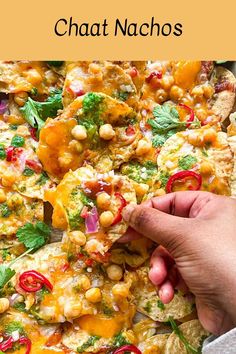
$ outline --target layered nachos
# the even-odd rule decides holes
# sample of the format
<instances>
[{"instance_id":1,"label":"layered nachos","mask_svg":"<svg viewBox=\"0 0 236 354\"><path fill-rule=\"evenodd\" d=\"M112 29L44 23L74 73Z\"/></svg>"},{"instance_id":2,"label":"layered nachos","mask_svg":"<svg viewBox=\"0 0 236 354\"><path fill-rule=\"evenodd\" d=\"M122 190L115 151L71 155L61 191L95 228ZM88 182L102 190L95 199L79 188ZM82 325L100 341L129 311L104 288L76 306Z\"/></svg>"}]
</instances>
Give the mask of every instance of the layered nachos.
<instances>
[{"instance_id":1,"label":"layered nachos","mask_svg":"<svg viewBox=\"0 0 236 354\"><path fill-rule=\"evenodd\" d=\"M0 353L36 354L45 353L83 353L118 354L122 353L151 354L173 354L200 353L203 341L209 334L202 327L197 318L194 295L177 291L169 305L163 304L148 277L150 257L156 245L145 237L125 244L118 243L119 238L126 233L128 226L122 217L122 209L129 204L139 204L151 198L182 190L203 190L232 197L236 197L236 116L233 112L236 92L236 78L231 71L213 61L182 61L128 62L114 61L74 62L52 61L44 62L10 61L0 63L0 334Z\"/></svg>"}]
</instances>

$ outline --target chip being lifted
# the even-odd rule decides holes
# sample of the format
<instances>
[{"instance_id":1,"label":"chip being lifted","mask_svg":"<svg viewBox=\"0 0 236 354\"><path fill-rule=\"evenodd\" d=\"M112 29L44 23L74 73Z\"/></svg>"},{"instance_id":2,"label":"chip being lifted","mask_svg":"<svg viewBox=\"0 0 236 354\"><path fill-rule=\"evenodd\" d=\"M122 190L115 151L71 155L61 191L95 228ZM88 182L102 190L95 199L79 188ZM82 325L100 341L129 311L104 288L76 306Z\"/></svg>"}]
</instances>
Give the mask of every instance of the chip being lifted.
<instances>
[{"instance_id":1,"label":"chip being lifted","mask_svg":"<svg viewBox=\"0 0 236 354\"><path fill-rule=\"evenodd\" d=\"M60 179L71 169L74 170L82 166L85 161L89 161L100 172L106 172L119 167L122 163L127 161L134 155L140 133L137 121L137 116L133 109L126 104L102 93L92 93L92 92L76 99L66 108L62 114L55 119L48 119L45 126L41 129L39 146L37 152L40 159L46 171L55 178Z\"/></svg>"},{"instance_id":2,"label":"chip being lifted","mask_svg":"<svg viewBox=\"0 0 236 354\"><path fill-rule=\"evenodd\" d=\"M54 207L53 216L53 226L61 229L68 230L67 234L71 242L81 246L85 245L85 249L89 254L98 253L103 254L110 248L112 244L124 234L127 228L127 224L122 220L122 209L129 203L136 203L136 195L131 182L128 178L124 176L116 175L112 172L103 174L97 173L90 165L80 168L75 171L68 172L60 183L55 191L47 193L48 199Z\"/></svg>"}]
</instances>

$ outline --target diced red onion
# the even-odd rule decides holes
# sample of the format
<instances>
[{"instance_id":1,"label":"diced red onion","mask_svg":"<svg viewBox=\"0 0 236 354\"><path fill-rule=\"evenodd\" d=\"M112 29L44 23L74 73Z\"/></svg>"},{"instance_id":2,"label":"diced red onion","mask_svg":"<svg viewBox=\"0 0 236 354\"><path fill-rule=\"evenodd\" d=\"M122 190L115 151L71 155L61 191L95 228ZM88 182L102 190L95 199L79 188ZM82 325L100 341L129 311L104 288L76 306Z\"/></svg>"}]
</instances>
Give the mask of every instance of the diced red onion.
<instances>
[{"instance_id":1,"label":"diced red onion","mask_svg":"<svg viewBox=\"0 0 236 354\"><path fill-rule=\"evenodd\" d=\"M1 115L5 113L7 111L8 107L8 101L6 100L1 100L0 103L0 113Z\"/></svg>"},{"instance_id":2,"label":"diced red onion","mask_svg":"<svg viewBox=\"0 0 236 354\"><path fill-rule=\"evenodd\" d=\"M93 207L90 212L88 212L86 217L85 220L86 233L88 234L95 233L98 231L99 225L99 219L97 209L96 207Z\"/></svg>"}]
</instances>

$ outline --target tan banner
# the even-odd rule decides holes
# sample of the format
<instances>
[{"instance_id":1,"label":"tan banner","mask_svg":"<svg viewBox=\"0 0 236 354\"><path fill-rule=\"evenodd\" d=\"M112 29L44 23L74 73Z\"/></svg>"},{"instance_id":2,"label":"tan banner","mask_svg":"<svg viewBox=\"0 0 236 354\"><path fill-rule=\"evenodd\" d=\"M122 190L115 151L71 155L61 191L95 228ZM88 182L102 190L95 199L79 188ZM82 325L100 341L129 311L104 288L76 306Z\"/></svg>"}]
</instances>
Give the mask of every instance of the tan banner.
<instances>
[{"instance_id":1,"label":"tan banner","mask_svg":"<svg viewBox=\"0 0 236 354\"><path fill-rule=\"evenodd\" d=\"M29 59L33 60L54 59L74 60L107 59L116 60L133 59L194 59L198 58L211 59L236 59L236 51L234 43L236 6L234 0L225 0L221 2L201 0L196 1L184 0L159 1L155 0L138 1L124 0L115 1L109 0L89 1L69 0L65 1L57 0L41 0L37 2L29 0L21 1L2 1L0 26L1 40L1 59Z\"/></svg>"}]
</instances>

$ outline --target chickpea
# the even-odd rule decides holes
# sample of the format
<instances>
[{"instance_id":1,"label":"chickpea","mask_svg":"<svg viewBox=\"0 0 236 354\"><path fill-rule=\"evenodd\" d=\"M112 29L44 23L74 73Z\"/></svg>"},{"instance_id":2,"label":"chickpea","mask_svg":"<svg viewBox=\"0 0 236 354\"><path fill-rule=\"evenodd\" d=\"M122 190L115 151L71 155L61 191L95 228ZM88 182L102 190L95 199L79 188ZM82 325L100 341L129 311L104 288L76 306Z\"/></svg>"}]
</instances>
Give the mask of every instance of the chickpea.
<instances>
[{"instance_id":1,"label":"chickpea","mask_svg":"<svg viewBox=\"0 0 236 354\"><path fill-rule=\"evenodd\" d=\"M63 155L58 158L58 160L60 167L65 168L66 168L70 165L73 160L73 156L72 154L68 152L64 152Z\"/></svg>"},{"instance_id":2,"label":"chickpea","mask_svg":"<svg viewBox=\"0 0 236 354\"><path fill-rule=\"evenodd\" d=\"M69 237L71 242L77 245L82 246L86 243L86 237L84 233L80 231L73 231L69 232Z\"/></svg>"},{"instance_id":3,"label":"chickpea","mask_svg":"<svg viewBox=\"0 0 236 354\"><path fill-rule=\"evenodd\" d=\"M173 85L170 90L170 97L173 101L177 101L183 97L184 95L184 90L176 85Z\"/></svg>"},{"instance_id":4,"label":"chickpea","mask_svg":"<svg viewBox=\"0 0 236 354\"><path fill-rule=\"evenodd\" d=\"M40 73L35 69L30 69L29 71L28 69L27 76L27 81L31 83L34 86L36 86L41 83L43 79Z\"/></svg>"},{"instance_id":5,"label":"chickpea","mask_svg":"<svg viewBox=\"0 0 236 354\"><path fill-rule=\"evenodd\" d=\"M6 187L10 187L11 186L15 183L16 179L16 175L12 172L8 171L6 171L3 176L2 179L2 185Z\"/></svg>"},{"instance_id":6,"label":"chickpea","mask_svg":"<svg viewBox=\"0 0 236 354\"><path fill-rule=\"evenodd\" d=\"M74 152L78 153L82 153L83 149L83 145L78 141L76 140L72 140L71 142L70 140L69 146Z\"/></svg>"},{"instance_id":7,"label":"chickpea","mask_svg":"<svg viewBox=\"0 0 236 354\"><path fill-rule=\"evenodd\" d=\"M0 314L4 313L10 306L9 300L6 298L0 298Z\"/></svg>"},{"instance_id":8,"label":"chickpea","mask_svg":"<svg viewBox=\"0 0 236 354\"><path fill-rule=\"evenodd\" d=\"M196 86L192 89L191 93L193 93L191 94L197 97L202 97L204 92L203 88L200 86Z\"/></svg>"},{"instance_id":9,"label":"chickpea","mask_svg":"<svg viewBox=\"0 0 236 354\"><path fill-rule=\"evenodd\" d=\"M102 139L106 140L110 140L115 136L115 132L111 124L105 124L101 126L99 130L99 134Z\"/></svg>"},{"instance_id":10,"label":"chickpea","mask_svg":"<svg viewBox=\"0 0 236 354\"><path fill-rule=\"evenodd\" d=\"M200 109L196 109L195 112L195 113L197 117L200 121L204 121L207 117L207 112L204 108L198 108Z\"/></svg>"},{"instance_id":11,"label":"chickpea","mask_svg":"<svg viewBox=\"0 0 236 354\"><path fill-rule=\"evenodd\" d=\"M91 283L89 278L85 275L81 275L79 279L78 286L82 288L83 290L87 290L91 287Z\"/></svg>"},{"instance_id":12,"label":"chickpea","mask_svg":"<svg viewBox=\"0 0 236 354\"><path fill-rule=\"evenodd\" d=\"M85 294L86 299L90 302L95 303L100 302L102 298L101 290L98 288L92 288L88 290L87 290Z\"/></svg>"},{"instance_id":13,"label":"chickpea","mask_svg":"<svg viewBox=\"0 0 236 354\"><path fill-rule=\"evenodd\" d=\"M195 146L200 147L204 145L203 137L201 136L197 133L193 131L194 132L191 132L188 136L188 141L191 145Z\"/></svg>"},{"instance_id":14,"label":"chickpea","mask_svg":"<svg viewBox=\"0 0 236 354\"><path fill-rule=\"evenodd\" d=\"M213 143L216 139L217 135L216 131L212 128L210 128L206 130L203 135L203 139L206 144L209 143Z\"/></svg>"},{"instance_id":15,"label":"chickpea","mask_svg":"<svg viewBox=\"0 0 236 354\"><path fill-rule=\"evenodd\" d=\"M72 129L71 133L73 137L77 140L83 140L87 138L87 132L85 127L81 125L77 125Z\"/></svg>"},{"instance_id":16,"label":"chickpea","mask_svg":"<svg viewBox=\"0 0 236 354\"><path fill-rule=\"evenodd\" d=\"M140 156L147 154L150 150L152 146L151 141L148 141L144 139L141 139L138 143L137 145L136 152L137 155Z\"/></svg>"},{"instance_id":17,"label":"chickpea","mask_svg":"<svg viewBox=\"0 0 236 354\"><path fill-rule=\"evenodd\" d=\"M135 189L135 191L138 196L142 196L146 194L148 192L149 188L150 187L146 184L142 183L138 184L140 183L135 183L134 187Z\"/></svg>"},{"instance_id":18,"label":"chickpea","mask_svg":"<svg viewBox=\"0 0 236 354\"><path fill-rule=\"evenodd\" d=\"M67 319L72 319L78 317L81 313L81 302L79 301L73 302L71 301L67 301L69 302L65 302L64 309L64 314Z\"/></svg>"},{"instance_id":19,"label":"chickpea","mask_svg":"<svg viewBox=\"0 0 236 354\"><path fill-rule=\"evenodd\" d=\"M211 164L209 162L205 161L201 163L200 169L200 173L204 175L206 175L211 174L213 170Z\"/></svg>"},{"instance_id":20,"label":"chickpea","mask_svg":"<svg viewBox=\"0 0 236 354\"><path fill-rule=\"evenodd\" d=\"M105 210L109 208L111 202L110 200L111 198L109 194L105 192L101 192L101 193L97 195L97 204L98 208Z\"/></svg>"},{"instance_id":21,"label":"chickpea","mask_svg":"<svg viewBox=\"0 0 236 354\"><path fill-rule=\"evenodd\" d=\"M158 89L156 92L155 97L157 102L160 103L161 103L167 100L168 96L167 92L163 89Z\"/></svg>"},{"instance_id":22,"label":"chickpea","mask_svg":"<svg viewBox=\"0 0 236 354\"><path fill-rule=\"evenodd\" d=\"M110 265L109 265L106 270L107 272L107 276L108 274L109 279L117 281L121 280L121 279L123 276L123 272L122 268L118 265L114 264Z\"/></svg>"},{"instance_id":23,"label":"chickpea","mask_svg":"<svg viewBox=\"0 0 236 354\"><path fill-rule=\"evenodd\" d=\"M203 87L204 95L207 99L211 98L213 96L214 92L214 88L209 84L205 84Z\"/></svg>"},{"instance_id":24,"label":"chickpea","mask_svg":"<svg viewBox=\"0 0 236 354\"><path fill-rule=\"evenodd\" d=\"M172 85L173 85L174 81L174 80L173 76L167 75L163 76L163 77L161 81L161 84L164 90L169 90Z\"/></svg>"},{"instance_id":25,"label":"chickpea","mask_svg":"<svg viewBox=\"0 0 236 354\"><path fill-rule=\"evenodd\" d=\"M1 203L5 202L7 198L5 193L3 189L0 189L0 203Z\"/></svg>"},{"instance_id":26,"label":"chickpea","mask_svg":"<svg viewBox=\"0 0 236 354\"><path fill-rule=\"evenodd\" d=\"M127 298L129 295L129 286L127 284L123 283L118 283L113 286L112 291L113 295L117 298Z\"/></svg>"},{"instance_id":27,"label":"chickpea","mask_svg":"<svg viewBox=\"0 0 236 354\"><path fill-rule=\"evenodd\" d=\"M114 217L111 211L105 211L103 212L102 212L99 219L100 221L101 226L106 227L112 226L111 225L114 219Z\"/></svg>"},{"instance_id":28,"label":"chickpea","mask_svg":"<svg viewBox=\"0 0 236 354\"><path fill-rule=\"evenodd\" d=\"M15 103L22 107L26 102L28 98L28 94L25 92L18 92L20 93L16 93L14 96L14 99Z\"/></svg>"}]
</instances>

